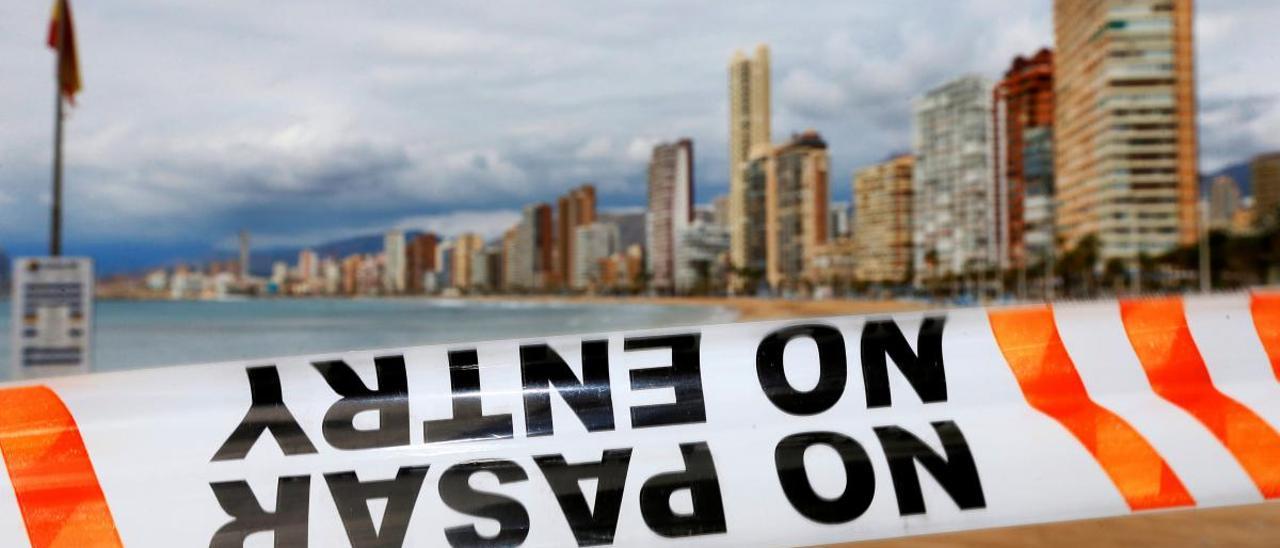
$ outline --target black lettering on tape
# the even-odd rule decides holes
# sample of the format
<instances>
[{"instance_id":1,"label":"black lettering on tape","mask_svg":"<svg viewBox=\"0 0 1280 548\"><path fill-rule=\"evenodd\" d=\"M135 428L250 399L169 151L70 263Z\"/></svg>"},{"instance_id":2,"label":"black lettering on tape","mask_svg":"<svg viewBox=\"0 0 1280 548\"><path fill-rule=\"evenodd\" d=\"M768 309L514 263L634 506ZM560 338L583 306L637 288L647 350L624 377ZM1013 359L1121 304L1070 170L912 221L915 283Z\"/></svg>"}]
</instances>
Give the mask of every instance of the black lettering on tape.
<instances>
[{"instance_id":1,"label":"black lettering on tape","mask_svg":"<svg viewBox=\"0 0 1280 548\"><path fill-rule=\"evenodd\" d=\"M725 533L727 529L722 499L713 459L708 446L705 442L680 444L686 470L655 475L643 484L639 497L642 517L646 525L656 534L671 538ZM689 490L692 501L692 514L677 514L672 508L670 502L672 494L680 490Z\"/></svg>"},{"instance_id":2,"label":"black lettering on tape","mask_svg":"<svg viewBox=\"0 0 1280 548\"><path fill-rule=\"evenodd\" d=\"M513 422L510 414L483 415L478 358L476 349L468 349L448 352L450 382L452 397L452 418L426 421L424 425L426 443L513 438Z\"/></svg>"},{"instance_id":3,"label":"black lettering on tape","mask_svg":"<svg viewBox=\"0 0 1280 548\"><path fill-rule=\"evenodd\" d=\"M632 390L641 390L670 387L675 391L675 403L637 406L630 410L632 427L652 427L706 422L705 406L700 375L700 333L632 338L624 339L624 351L631 351L666 348L671 350L671 366L630 370L630 382Z\"/></svg>"},{"instance_id":4,"label":"black lettering on tape","mask_svg":"<svg viewBox=\"0 0 1280 548\"><path fill-rule=\"evenodd\" d=\"M836 404L843 394L846 384L848 367L843 337L837 329L828 325L810 324L782 328L767 335L758 346L756 361L757 376L765 395L778 409L793 415L812 415L826 411ZM784 352L787 345L795 337L808 337L817 344L819 376L816 386L808 391L797 391L785 377Z\"/></svg>"},{"instance_id":5,"label":"black lettering on tape","mask_svg":"<svg viewBox=\"0 0 1280 548\"><path fill-rule=\"evenodd\" d=\"M308 525L310 477L305 475L278 478L275 511L268 512L260 504L246 481L219 482L210 484L219 505L232 519L217 530L211 539L210 548L241 548L250 535L263 532L273 532L275 548L287 548L304 547L308 545Z\"/></svg>"},{"instance_id":6,"label":"black lettering on tape","mask_svg":"<svg viewBox=\"0 0 1280 548\"><path fill-rule=\"evenodd\" d=\"M268 432L273 436L285 455L309 454L318 452L283 401L281 384L278 372L274 365L245 368L250 386L251 404L247 413L229 437L213 456L212 461L243 460L262 433Z\"/></svg>"},{"instance_id":7,"label":"black lettering on tape","mask_svg":"<svg viewBox=\"0 0 1280 548\"><path fill-rule=\"evenodd\" d=\"M378 389L369 389L351 367L342 360L314 362L313 366L323 377L333 391L343 397L329 407L324 416L322 433L325 439L333 448L344 450L356 450L410 445L411 432L406 372L403 357L398 355L374 358ZM357 413L374 411L378 418L378 428L371 430L356 429L353 422Z\"/></svg>"},{"instance_id":8,"label":"black lettering on tape","mask_svg":"<svg viewBox=\"0 0 1280 548\"><path fill-rule=\"evenodd\" d=\"M612 544L615 535L621 507L625 482L630 460L631 448L605 450L600 461L572 464L567 464L562 455L534 456L535 460L551 487L579 546L592 546ZM583 479L597 479L597 484L594 505L589 506L579 483Z\"/></svg>"},{"instance_id":9,"label":"black lettering on tape","mask_svg":"<svg viewBox=\"0 0 1280 548\"><path fill-rule=\"evenodd\" d=\"M614 430L614 422L609 373L607 340L592 340L581 343L582 379L578 379L565 361L546 344L522 345L519 350L520 354L527 436L543 436L554 434L550 393L552 385L590 432Z\"/></svg>"},{"instance_id":10,"label":"black lettering on tape","mask_svg":"<svg viewBox=\"0 0 1280 548\"><path fill-rule=\"evenodd\" d=\"M887 372L886 355L892 360L924 403L946 402L947 394L942 348L942 337L946 316L924 318L917 339L918 354L914 352L897 324L892 320L869 321L864 326L861 337L861 360L868 408L887 407L892 403Z\"/></svg>"},{"instance_id":11,"label":"black lettering on tape","mask_svg":"<svg viewBox=\"0 0 1280 548\"><path fill-rule=\"evenodd\" d=\"M985 508L985 499L976 466L966 440L957 425L952 421L941 421L931 423L939 437L946 455L945 460L925 443L905 429L895 426L876 427L874 430L882 445L889 464L900 515L922 514L926 511L917 470L915 463L919 462L935 479L961 509Z\"/></svg>"},{"instance_id":12,"label":"black lettering on tape","mask_svg":"<svg viewBox=\"0 0 1280 548\"><path fill-rule=\"evenodd\" d=\"M324 475L352 548L397 548L403 546L409 523L420 490L428 470L428 466L400 467L394 479L363 482L359 480L355 471L330 473ZM375 529L368 503L372 499L387 499L380 526Z\"/></svg>"},{"instance_id":13,"label":"black lettering on tape","mask_svg":"<svg viewBox=\"0 0 1280 548\"><path fill-rule=\"evenodd\" d=\"M832 432L809 432L790 435L780 441L775 450L775 464L782 489L792 507L809 519L819 523L830 524L847 523L861 516L869 508L875 493L875 474L867 453L857 441L844 435ZM828 499L821 496L814 490L807 473L804 459L806 451L816 445L823 445L833 448L842 460L845 477L844 491L834 499Z\"/></svg>"},{"instance_id":14,"label":"black lettering on tape","mask_svg":"<svg viewBox=\"0 0 1280 548\"><path fill-rule=\"evenodd\" d=\"M466 525L447 528L444 532L447 540L451 546L516 546L523 543L529 532L529 516L524 507L516 500L499 494L477 491L470 486L471 475L478 473L488 473L493 475L503 484L527 480L527 473L518 465L511 461L494 459L465 462L452 466L443 473L439 481L439 492L444 503L455 511L472 516L496 520L499 524L499 532L493 537L481 536L475 525Z\"/></svg>"}]
</instances>

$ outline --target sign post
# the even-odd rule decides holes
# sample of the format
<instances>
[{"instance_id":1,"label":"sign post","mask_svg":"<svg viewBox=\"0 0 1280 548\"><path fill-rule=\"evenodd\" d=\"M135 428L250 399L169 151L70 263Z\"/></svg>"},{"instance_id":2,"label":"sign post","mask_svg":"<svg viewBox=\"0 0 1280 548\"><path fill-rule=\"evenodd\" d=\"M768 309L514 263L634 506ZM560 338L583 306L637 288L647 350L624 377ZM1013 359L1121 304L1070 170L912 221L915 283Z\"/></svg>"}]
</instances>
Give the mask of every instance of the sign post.
<instances>
[{"instance_id":1,"label":"sign post","mask_svg":"<svg viewBox=\"0 0 1280 548\"><path fill-rule=\"evenodd\" d=\"M92 327L93 262L87 258L37 257L16 259L13 264L12 331L12 358L13 378L18 379L89 373Z\"/></svg>"}]
</instances>

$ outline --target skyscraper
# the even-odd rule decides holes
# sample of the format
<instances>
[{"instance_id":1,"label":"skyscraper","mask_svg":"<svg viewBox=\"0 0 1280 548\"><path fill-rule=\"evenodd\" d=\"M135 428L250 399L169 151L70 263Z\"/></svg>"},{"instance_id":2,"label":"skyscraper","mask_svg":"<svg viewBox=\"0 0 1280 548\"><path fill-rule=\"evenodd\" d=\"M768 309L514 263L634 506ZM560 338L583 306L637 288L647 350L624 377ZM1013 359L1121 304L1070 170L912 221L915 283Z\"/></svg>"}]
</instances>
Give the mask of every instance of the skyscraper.
<instances>
[{"instance_id":1,"label":"skyscraper","mask_svg":"<svg viewBox=\"0 0 1280 548\"><path fill-rule=\"evenodd\" d=\"M1002 268L1025 269L1031 261L1046 260L1053 235L1051 202L1053 198L1052 135L1054 107L1053 53L1047 49L1042 49L1030 58L1018 56L993 91L994 134L993 145L996 187L995 216L999 261Z\"/></svg>"},{"instance_id":2,"label":"skyscraper","mask_svg":"<svg viewBox=\"0 0 1280 548\"><path fill-rule=\"evenodd\" d=\"M553 270L552 259L553 255L552 220L552 211L550 205L542 203L525 206L521 220L517 225L511 245L510 270L508 278L514 289L529 290L544 290Z\"/></svg>"},{"instance_id":3,"label":"skyscraper","mask_svg":"<svg viewBox=\"0 0 1280 548\"><path fill-rule=\"evenodd\" d=\"M1280 215L1280 152L1260 155L1254 158L1251 163L1251 180L1254 197L1254 208L1256 222L1264 226L1274 225Z\"/></svg>"},{"instance_id":4,"label":"skyscraper","mask_svg":"<svg viewBox=\"0 0 1280 548\"><path fill-rule=\"evenodd\" d=\"M828 180L829 162L826 142L816 131L811 130L793 136L790 141L773 150L766 194L767 228L766 237L768 282L775 290L789 287L798 289L798 284L805 279L814 251L828 239L828 211L829 195Z\"/></svg>"},{"instance_id":5,"label":"skyscraper","mask_svg":"<svg viewBox=\"0 0 1280 548\"><path fill-rule=\"evenodd\" d=\"M694 191L693 158L693 145L690 139L682 139L672 143L661 143L653 149L648 176L648 205L646 219L647 261L651 287L659 291L672 291L675 283L676 259L682 233L693 219L693 195Z\"/></svg>"},{"instance_id":6,"label":"skyscraper","mask_svg":"<svg viewBox=\"0 0 1280 548\"><path fill-rule=\"evenodd\" d=\"M425 277L436 269L436 249L439 243L439 239L434 233L423 233L415 236L409 244L407 254L407 277L406 288L410 293L419 294L425 292L427 288Z\"/></svg>"},{"instance_id":7,"label":"skyscraper","mask_svg":"<svg viewBox=\"0 0 1280 548\"><path fill-rule=\"evenodd\" d=\"M768 264L767 230L769 217L766 203L771 179L773 175L773 160L772 147L767 144L762 144L753 148L752 155L743 169L741 186L745 208L741 213L737 231L730 229L730 263L746 275L737 280L738 288L753 294L760 288L754 285L766 275ZM733 256L734 242L739 242L741 255L736 261Z\"/></svg>"},{"instance_id":8,"label":"skyscraper","mask_svg":"<svg viewBox=\"0 0 1280 548\"><path fill-rule=\"evenodd\" d=\"M577 227L596 222L596 198L594 185L584 184L557 199L557 217L555 225L555 279L553 283L557 285L569 286L574 278L574 256L575 232Z\"/></svg>"},{"instance_id":9,"label":"skyscraper","mask_svg":"<svg viewBox=\"0 0 1280 548\"><path fill-rule=\"evenodd\" d=\"M769 146L771 142L770 56L768 47L762 44L756 47L754 58L748 57L740 51L735 53L729 65L729 166L730 170L729 219L731 238L731 260L736 267L748 266L748 210L751 206L743 172L755 149L760 146Z\"/></svg>"},{"instance_id":10,"label":"skyscraper","mask_svg":"<svg viewBox=\"0 0 1280 548\"><path fill-rule=\"evenodd\" d=\"M949 275L974 275L997 264L993 180L990 160L991 84L981 76L963 76L930 91L915 102L914 144L915 152L913 195L913 269L917 281Z\"/></svg>"},{"instance_id":11,"label":"skyscraper","mask_svg":"<svg viewBox=\"0 0 1280 548\"><path fill-rule=\"evenodd\" d=\"M1197 240L1197 147L1192 36L1193 0L1055 0L1055 124L1054 149L1057 232L1069 249L1090 234L1099 238L1101 259L1135 259L1139 253L1157 254Z\"/></svg>"},{"instance_id":12,"label":"skyscraper","mask_svg":"<svg viewBox=\"0 0 1280 548\"><path fill-rule=\"evenodd\" d=\"M853 193L856 210L853 233L855 242L854 259L858 279L871 282L905 282L911 270L912 247L913 170L914 159L911 155L901 155L882 163L856 171L853 182Z\"/></svg>"},{"instance_id":13,"label":"skyscraper","mask_svg":"<svg viewBox=\"0 0 1280 548\"><path fill-rule=\"evenodd\" d=\"M475 260L477 254L484 250L484 239L476 233L464 233L457 236L454 242L454 249L453 274L451 278L453 287L462 290L469 289L473 279L473 271L476 267Z\"/></svg>"},{"instance_id":14,"label":"skyscraper","mask_svg":"<svg viewBox=\"0 0 1280 548\"><path fill-rule=\"evenodd\" d=\"M384 234L384 247L385 263L383 267L383 289L386 293L395 294L403 293L406 288L406 270L405 237L402 230L390 230Z\"/></svg>"}]
</instances>

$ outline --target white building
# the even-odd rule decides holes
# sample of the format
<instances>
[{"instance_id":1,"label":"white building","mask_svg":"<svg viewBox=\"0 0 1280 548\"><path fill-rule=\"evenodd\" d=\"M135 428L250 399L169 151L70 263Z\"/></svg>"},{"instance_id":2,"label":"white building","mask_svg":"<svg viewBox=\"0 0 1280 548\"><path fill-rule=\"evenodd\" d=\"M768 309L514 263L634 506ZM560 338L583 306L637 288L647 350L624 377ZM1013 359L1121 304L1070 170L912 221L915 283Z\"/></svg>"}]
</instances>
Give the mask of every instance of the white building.
<instances>
[{"instance_id":1,"label":"white building","mask_svg":"<svg viewBox=\"0 0 1280 548\"><path fill-rule=\"evenodd\" d=\"M675 284L675 288L678 293L687 293L695 289L703 275L709 280L722 279L724 275L722 257L729 252L731 236L728 227L710 222L696 221L680 233L680 244L677 249Z\"/></svg>"},{"instance_id":2,"label":"white building","mask_svg":"<svg viewBox=\"0 0 1280 548\"><path fill-rule=\"evenodd\" d=\"M393 294L403 293L406 288L406 246L404 234L401 230L389 230L384 237L384 250L385 262L383 274L383 288L386 293Z\"/></svg>"},{"instance_id":3,"label":"white building","mask_svg":"<svg viewBox=\"0 0 1280 548\"><path fill-rule=\"evenodd\" d=\"M650 274L650 285L658 291L668 291L673 288L680 235L693 219L693 143L688 139L682 139L676 142L660 144L653 149L648 176L648 206L646 216L647 268Z\"/></svg>"},{"instance_id":4,"label":"white building","mask_svg":"<svg viewBox=\"0 0 1280 548\"><path fill-rule=\"evenodd\" d=\"M914 138L915 166L914 170L913 261L917 282L947 275L972 275L998 264L993 178L990 156L992 83L982 77L970 75L960 78L935 89L915 101Z\"/></svg>"}]
</instances>

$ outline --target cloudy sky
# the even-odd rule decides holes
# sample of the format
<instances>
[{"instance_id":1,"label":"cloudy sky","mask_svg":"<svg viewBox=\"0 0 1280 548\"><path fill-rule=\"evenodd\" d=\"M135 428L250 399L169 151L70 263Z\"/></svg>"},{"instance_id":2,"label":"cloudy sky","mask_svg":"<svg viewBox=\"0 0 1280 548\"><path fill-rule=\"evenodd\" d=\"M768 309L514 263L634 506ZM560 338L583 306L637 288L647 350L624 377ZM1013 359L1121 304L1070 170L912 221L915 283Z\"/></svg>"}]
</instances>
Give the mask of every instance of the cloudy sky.
<instances>
[{"instance_id":1,"label":"cloudy sky","mask_svg":"<svg viewBox=\"0 0 1280 548\"><path fill-rule=\"evenodd\" d=\"M196 3L161 0L74 3L85 88L67 122L67 248L94 256L107 267L186 256L231 244L237 228L250 228L258 245L293 246L402 226L495 234L508 226L523 203L549 199L580 182L595 182L604 207L636 207L644 203L645 165L653 143L685 136L695 139L697 199L703 203L726 191L727 61L734 50L765 42L773 48L774 140L811 126L825 134L832 148L834 198L847 200L852 170L910 147L910 98L957 75L974 72L995 78L1015 55L1051 45L1051 0L883 0L683 2L491 1L486 2L230 0ZM1202 0L1197 18L1204 170L1210 171L1280 145L1279 3L1274 0ZM36 0L0 4L0 245L18 253L38 253L46 244L52 129L52 55L43 45L49 3Z\"/></svg>"}]
</instances>

